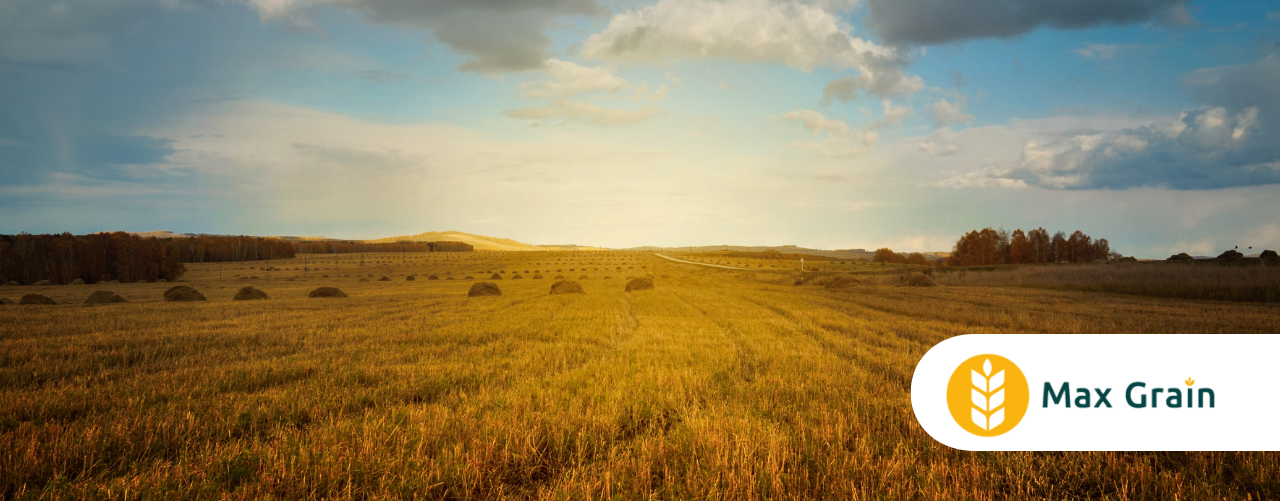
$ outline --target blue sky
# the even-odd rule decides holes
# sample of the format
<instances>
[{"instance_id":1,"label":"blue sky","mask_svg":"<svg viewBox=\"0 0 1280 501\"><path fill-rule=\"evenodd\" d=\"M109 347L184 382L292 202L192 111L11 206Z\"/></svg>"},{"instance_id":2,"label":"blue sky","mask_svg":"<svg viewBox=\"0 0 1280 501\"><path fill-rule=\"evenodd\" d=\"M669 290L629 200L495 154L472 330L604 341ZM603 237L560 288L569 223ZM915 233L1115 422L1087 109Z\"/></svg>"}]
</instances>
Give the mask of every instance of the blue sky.
<instances>
[{"instance_id":1,"label":"blue sky","mask_svg":"<svg viewBox=\"0 0 1280 501\"><path fill-rule=\"evenodd\" d=\"M0 232L170 231L371 238L433 230L457 230L534 242L611 246L734 244L947 251L960 233L983 226L1084 230L1126 254L1160 258L1176 252L1215 254L1233 246L1280 248L1280 46L1280 6L1267 2L910 0L707 0L623 2L588 0L0 0L0 225Z\"/></svg>"}]
</instances>

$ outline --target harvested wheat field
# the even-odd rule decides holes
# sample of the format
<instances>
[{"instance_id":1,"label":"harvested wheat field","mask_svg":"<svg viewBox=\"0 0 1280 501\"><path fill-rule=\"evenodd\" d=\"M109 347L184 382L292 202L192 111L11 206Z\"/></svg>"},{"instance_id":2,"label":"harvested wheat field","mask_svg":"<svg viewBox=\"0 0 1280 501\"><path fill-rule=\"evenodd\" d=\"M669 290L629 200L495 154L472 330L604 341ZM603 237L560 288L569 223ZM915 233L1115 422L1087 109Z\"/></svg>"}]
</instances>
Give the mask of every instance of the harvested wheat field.
<instances>
[{"instance_id":1,"label":"harvested wheat field","mask_svg":"<svg viewBox=\"0 0 1280 501\"><path fill-rule=\"evenodd\" d=\"M292 259L236 266L220 280L210 265L191 265L182 280L208 296L207 301L167 302L160 282L110 285L127 302L106 307L80 306L102 285L2 287L0 295L45 294L57 305L0 307L0 499L263 499L1070 499L1274 499L1280 496L1280 453L970 453L945 447L924 434L911 414L908 391L914 366L928 347L964 333L1272 333L1280 331L1280 303L1207 301L1052 288L961 284L957 275L931 287L900 287L901 275L868 273L854 287L827 289L820 280L797 286L789 271L743 273L668 262L648 254L620 252L489 252L447 259L424 256L365 265L313 256L322 272L282 271L252 283L271 301L233 301L249 266L295 268ZM498 296L472 300L468 290L490 284L460 281L358 281L371 273L377 276L632 266L672 277L644 293L627 293L617 281L589 280L575 284L586 294L548 294L546 280L507 280Z\"/></svg>"}]
</instances>

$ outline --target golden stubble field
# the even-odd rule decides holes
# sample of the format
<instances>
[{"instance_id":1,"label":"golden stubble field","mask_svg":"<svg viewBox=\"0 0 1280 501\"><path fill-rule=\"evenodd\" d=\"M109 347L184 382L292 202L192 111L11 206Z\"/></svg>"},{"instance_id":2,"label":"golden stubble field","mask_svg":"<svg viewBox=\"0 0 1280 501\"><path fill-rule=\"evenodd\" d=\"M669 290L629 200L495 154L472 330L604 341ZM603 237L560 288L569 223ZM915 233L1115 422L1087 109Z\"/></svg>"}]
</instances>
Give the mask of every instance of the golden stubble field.
<instances>
[{"instance_id":1,"label":"golden stubble field","mask_svg":"<svg viewBox=\"0 0 1280 501\"><path fill-rule=\"evenodd\" d=\"M184 280L210 299L203 303L164 303L160 296L171 284L109 284L51 287L0 287L0 298L38 292L56 299L59 306L0 306L0 497L7 499L260 499L264 498L453 499L1035 499L1272 499L1280 497L1280 453L972 453L948 449L926 436L911 416L908 390L915 363L929 347L951 336L977 332L1152 333L1280 332L1280 304L1193 301L1074 291L985 286L899 287L873 284L842 292L674 263L639 252L486 253L449 255L377 255L325 257L289 260L221 265L194 265ZM500 297L467 298L469 285L503 270ZM112 290L132 301L126 305L78 306L94 290ZM556 274L577 280L587 294L547 295ZM656 275L657 290L625 293L625 276ZM345 299L309 299L307 293L318 286L336 286L351 295ZM272 296L264 301L231 301L234 292L250 284Z\"/></svg>"}]
</instances>

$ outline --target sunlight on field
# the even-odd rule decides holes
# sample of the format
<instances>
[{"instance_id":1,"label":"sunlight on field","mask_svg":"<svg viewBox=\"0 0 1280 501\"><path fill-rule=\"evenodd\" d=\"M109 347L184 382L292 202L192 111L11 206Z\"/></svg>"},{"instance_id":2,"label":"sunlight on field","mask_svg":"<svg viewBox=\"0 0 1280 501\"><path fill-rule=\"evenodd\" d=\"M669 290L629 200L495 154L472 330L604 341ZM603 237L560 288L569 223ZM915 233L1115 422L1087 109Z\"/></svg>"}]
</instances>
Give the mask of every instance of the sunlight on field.
<instances>
[{"instance_id":1,"label":"sunlight on field","mask_svg":"<svg viewBox=\"0 0 1280 501\"><path fill-rule=\"evenodd\" d=\"M0 498L431 498L634 498L951 499L1092 497L1166 499L1237 497L1246 492L1279 495L1280 457L1272 453L967 453L937 444L920 429L910 413L908 390L915 363L929 347L951 336L977 332L1147 333L1270 333L1280 331L1280 304L1193 301L1076 291L980 286L916 288L874 284L837 292L817 286L791 286L782 267L775 284L765 261L758 275L673 263L645 253L597 252L368 254L320 256L260 262L191 265L183 283L203 292L208 302L165 303L161 295L171 284L108 284L42 287L0 287L0 298L45 293L60 306L0 306ZM117 292L131 303L89 307L78 306L97 289ZM548 295L557 274L580 283L586 294ZM496 283L504 295L468 299L467 289L478 280ZM656 290L623 293L627 277L655 276ZM335 286L351 296L345 299L310 299L307 292L319 286ZM262 289L269 300L231 301L245 284Z\"/></svg>"}]
</instances>

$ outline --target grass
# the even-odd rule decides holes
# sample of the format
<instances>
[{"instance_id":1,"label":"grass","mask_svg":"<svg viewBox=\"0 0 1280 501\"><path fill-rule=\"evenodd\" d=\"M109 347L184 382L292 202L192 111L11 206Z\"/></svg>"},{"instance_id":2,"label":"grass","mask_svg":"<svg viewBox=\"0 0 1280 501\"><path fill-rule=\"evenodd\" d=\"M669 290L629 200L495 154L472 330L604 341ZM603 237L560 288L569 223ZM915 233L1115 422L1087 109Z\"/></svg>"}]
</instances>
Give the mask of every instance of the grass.
<instances>
[{"instance_id":1,"label":"grass","mask_svg":"<svg viewBox=\"0 0 1280 501\"><path fill-rule=\"evenodd\" d=\"M939 268L934 275L935 280L950 285L990 287L995 286L1013 286L1051 288L1191 299L1239 301L1280 302L1280 263L1249 260L1248 264L1228 265L1209 263L1184 263L1150 262L1033 266L1004 266L968 269Z\"/></svg>"},{"instance_id":2,"label":"grass","mask_svg":"<svg viewBox=\"0 0 1280 501\"><path fill-rule=\"evenodd\" d=\"M217 282L216 266L196 265L186 279L210 301L175 304L160 301L167 284L0 288L0 297L39 291L71 306L0 307L0 497L7 499L180 499L219 498L467 499L715 499L1139 499L1280 497L1280 453L974 453L952 450L928 438L912 417L907 393L915 363L929 347L951 336L976 332L1280 332L1280 304L1167 299L1058 289L980 286L913 288L873 285L837 292L739 278L740 273L673 264L639 253L479 253L464 256L374 255L363 269L350 256L307 259L321 271L294 271L295 261L275 261L269 282L258 263L223 265L224 282ZM471 280L406 281L399 275L517 273L586 267L585 295L547 295L553 280L502 280L503 297L466 298ZM100 288L118 292L132 303L92 307L75 306ZM625 275L658 274L655 291L624 293ZM230 297L247 282L270 294L270 301L233 302ZM307 291L322 285L339 286L349 299L307 299ZM356 282L370 273L394 277L392 282ZM232 273L262 275L260 280L231 279Z\"/></svg>"}]
</instances>

